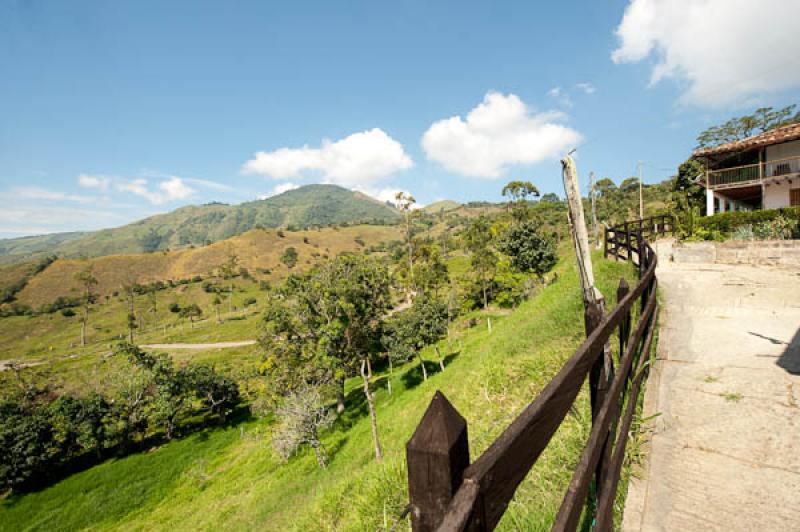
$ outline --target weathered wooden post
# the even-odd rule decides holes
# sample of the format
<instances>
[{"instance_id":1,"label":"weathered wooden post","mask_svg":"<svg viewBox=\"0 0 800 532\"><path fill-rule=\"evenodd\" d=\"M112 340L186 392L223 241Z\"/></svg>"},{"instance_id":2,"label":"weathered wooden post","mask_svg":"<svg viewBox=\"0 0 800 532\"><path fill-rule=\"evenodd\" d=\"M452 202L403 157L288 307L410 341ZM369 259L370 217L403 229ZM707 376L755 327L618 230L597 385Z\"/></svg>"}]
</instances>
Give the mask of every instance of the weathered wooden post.
<instances>
[{"instance_id":1,"label":"weathered wooden post","mask_svg":"<svg viewBox=\"0 0 800 532\"><path fill-rule=\"evenodd\" d=\"M411 507L412 525L413 532L425 532L435 530L441 522L449 504L462 482L463 471L469 466L469 456L467 423L441 392L437 390L420 423L406 446L409 493Z\"/></svg>"},{"instance_id":2,"label":"weathered wooden post","mask_svg":"<svg viewBox=\"0 0 800 532\"><path fill-rule=\"evenodd\" d=\"M595 286L587 231L584 219L583 207L577 180L577 172L572 158L568 155L562 159L563 178L568 207L570 227L576 251L584 303L586 336L589 336L602 321L606 303L602 294ZM596 354L590 374L590 393L592 409L592 419L594 420L604 400L609 384L612 371L612 360L610 344L607 340L601 351ZM596 467L595 482L596 489L600 487L607 471L609 443L607 434L604 440L606 447ZM596 502L598 494L596 490L593 498Z\"/></svg>"}]
</instances>

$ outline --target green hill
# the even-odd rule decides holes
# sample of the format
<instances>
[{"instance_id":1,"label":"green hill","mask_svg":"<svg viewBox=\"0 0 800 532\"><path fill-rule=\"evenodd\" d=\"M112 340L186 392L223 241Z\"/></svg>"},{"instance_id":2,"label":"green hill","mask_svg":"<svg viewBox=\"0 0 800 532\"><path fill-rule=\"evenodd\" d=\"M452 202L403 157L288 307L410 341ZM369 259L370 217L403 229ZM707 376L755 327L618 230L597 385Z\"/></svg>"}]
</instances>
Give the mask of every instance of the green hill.
<instances>
[{"instance_id":1,"label":"green hill","mask_svg":"<svg viewBox=\"0 0 800 532\"><path fill-rule=\"evenodd\" d=\"M186 206L171 212L150 217L121 227L86 233L68 233L0 240L0 263L17 262L41 255L54 253L66 257L97 256L148 252L202 245L226 239L258 227L272 228L285 227L303 228L336 224L366 222L383 224L393 222L399 215L395 209L363 194L334 185L308 185L270 198L234 205L215 203L198 206Z\"/></svg>"},{"instance_id":2,"label":"green hill","mask_svg":"<svg viewBox=\"0 0 800 532\"><path fill-rule=\"evenodd\" d=\"M441 200L432 203L422 208L422 210L428 213L434 214L438 214L441 212L446 212L454 210L459 208L462 205L452 200Z\"/></svg>"}]
</instances>

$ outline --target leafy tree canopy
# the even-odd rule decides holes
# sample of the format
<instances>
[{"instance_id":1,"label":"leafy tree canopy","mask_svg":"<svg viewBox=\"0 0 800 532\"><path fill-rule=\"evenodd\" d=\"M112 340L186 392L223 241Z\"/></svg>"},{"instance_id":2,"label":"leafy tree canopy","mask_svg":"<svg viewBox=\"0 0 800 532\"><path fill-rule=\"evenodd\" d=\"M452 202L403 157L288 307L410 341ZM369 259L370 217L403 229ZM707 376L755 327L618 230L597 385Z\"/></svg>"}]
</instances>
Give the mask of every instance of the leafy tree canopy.
<instances>
[{"instance_id":1,"label":"leafy tree canopy","mask_svg":"<svg viewBox=\"0 0 800 532\"><path fill-rule=\"evenodd\" d=\"M704 148L712 147L729 142L736 141L786 125L800 122L800 112L795 112L797 105L793 104L783 108L777 109L770 107L757 108L752 114L732 118L723 124L710 127L697 136L697 148Z\"/></svg>"}]
</instances>

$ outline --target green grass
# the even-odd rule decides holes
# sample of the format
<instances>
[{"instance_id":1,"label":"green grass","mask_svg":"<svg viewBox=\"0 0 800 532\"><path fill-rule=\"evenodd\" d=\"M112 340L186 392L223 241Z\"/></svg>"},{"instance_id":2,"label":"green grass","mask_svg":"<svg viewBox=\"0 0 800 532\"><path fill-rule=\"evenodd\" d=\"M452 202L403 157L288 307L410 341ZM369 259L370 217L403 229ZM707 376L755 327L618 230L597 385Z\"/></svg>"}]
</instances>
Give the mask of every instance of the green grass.
<instances>
[{"instance_id":1,"label":"green grass","mask_svg":"<svg viewBox=\"0 0 800 532\"><path fill-rule=\"evenodd\" d=\"M469 316L461 317L446 369L421 383L421 371L414 363L395 370L392 380L393 395L388 394L385 374L379 376L376 392L379 430L385 457L382 463L374 462L369 423L362 394L355 379L348 382L348 409L323 439L331 460L328 470L319 470L312 453L306 448L284 465L273 455L269 443L269 421L259 420L205 431L150 452L108 462L72 476L40 492L11 498L0 503L0 530L73 529L129 530L210 529L241 530L375 530L392 524L407 501L404 447L436 389L441 389L469 423L470 453L474 460L557 372L584 337L581 299L573 261L559 264L559 280L510 314L490 311L494 333L488 335L484 320L475 328L464 328ZM503 530L544 530L550 527L590 429L588 394L585 389L549 446L518 491L499 527ZM597 282L604 294L613 294L620 276L633 276L628 264L596 261ZM425 352L431 373L437 370L431 348ZM440 343L444 353L448 353L446 342Z\"/></svg>"}]
</instances>

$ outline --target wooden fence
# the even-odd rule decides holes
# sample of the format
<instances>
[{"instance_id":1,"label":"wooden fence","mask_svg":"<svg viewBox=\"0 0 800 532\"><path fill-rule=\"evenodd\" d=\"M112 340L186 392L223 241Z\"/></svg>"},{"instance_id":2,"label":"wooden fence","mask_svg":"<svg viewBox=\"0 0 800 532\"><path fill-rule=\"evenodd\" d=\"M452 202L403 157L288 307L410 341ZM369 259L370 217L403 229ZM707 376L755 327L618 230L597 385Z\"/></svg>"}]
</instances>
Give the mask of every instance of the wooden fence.
<instances>
[{"instance_id":1,"label":"wooden fence","mask_svg":"<svg viewBox=\"0 0 800 532\"><path fill-rule=\"evenodd\" d=\"M640 236L644 240L668 234L675 236L675 225L671 215L665 214L630 222L626 222L617 226L605 229L604 246L604 258L613 257L627 260L631 260L633 254L638 254Z\"/></svg>"},{"instance_id":2,"label":"wooden fence","mask_svg":"<svg viewBox=\"0 0 800 532\"><path fill-rule=\"evenodd\" d=\"M476 460L470 464L467 422L438 390L407 446L407 467L412 527L415 532L430 531L493 530L505 512L517 488L547 446L573 404L588 376L591 401L592 429L552 528L558 531L576 530L588 501L587 516L593 521L595 530L611 530L613 522L613 505L622 468L626 445L641 385L647 373L657 314L656 285L656 256L645 237L665 234L672 229L671 219L657 217L610 228L615 258L623 255L639 266L639 281L631 289L623 279L618 286L616 306L606 315L592 306L585 314L587 338L543 390ZM614 332L619 332L617 345L609 348Z\"/></svg>"}]
</instances>

